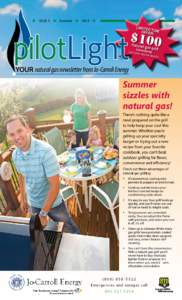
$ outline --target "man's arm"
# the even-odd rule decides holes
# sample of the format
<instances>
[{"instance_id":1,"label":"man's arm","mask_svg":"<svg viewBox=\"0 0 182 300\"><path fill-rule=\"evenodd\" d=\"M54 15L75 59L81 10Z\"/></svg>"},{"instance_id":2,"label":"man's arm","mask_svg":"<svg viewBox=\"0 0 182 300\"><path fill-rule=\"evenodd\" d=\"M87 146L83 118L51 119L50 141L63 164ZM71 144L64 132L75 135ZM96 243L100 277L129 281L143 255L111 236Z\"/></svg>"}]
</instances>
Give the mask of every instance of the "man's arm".
<instances>
[{"instance_id":1,"label":"man's arm","mask_svg":"<svg viewBox=\"0 0 182 300\"><path fill-rule=\"evenodd\" d=\"M60 181L59 176L60 168L56 154L55 149L54 151L53 147L47 145L46 147L48 147L44 156L42 160L42 163L44 168L45 174L49 182L49 189L45 199L42 207L41 210L48 213L56 199L60 189ZM42 216L40 215L41 222L43 226L46 226L48 222L48 216Z\"/></svg>"},{"instance_id":2,"label":"man's arm","mask_svg":"<svg viewBox=\"0 0 182 300\"><path fill-rule=\"evenodd\" d=\"M42 208L42 210L43 210L47 212L52 208L52 206L56 199L58 195L60 188L60 180L59 175L54 175L56 176L52 176L48 178L49 184L49 189L47 197Z\"/></svg>"},{"instance_id":3,"label":"man's arm","mask_svg":"<svg viewBox=\"0 0 182 300\"><path fill-rule=\"evenodd\" d=\"M43 211L48 213L56 199L60 189L60 182L59 175L55 175L48 178L49 184L49 189L47 197L42 208ZM40 220L43 227L44 227L48 224L49 218L48 216L40 216Z\"/></svg>"}]
</instances>

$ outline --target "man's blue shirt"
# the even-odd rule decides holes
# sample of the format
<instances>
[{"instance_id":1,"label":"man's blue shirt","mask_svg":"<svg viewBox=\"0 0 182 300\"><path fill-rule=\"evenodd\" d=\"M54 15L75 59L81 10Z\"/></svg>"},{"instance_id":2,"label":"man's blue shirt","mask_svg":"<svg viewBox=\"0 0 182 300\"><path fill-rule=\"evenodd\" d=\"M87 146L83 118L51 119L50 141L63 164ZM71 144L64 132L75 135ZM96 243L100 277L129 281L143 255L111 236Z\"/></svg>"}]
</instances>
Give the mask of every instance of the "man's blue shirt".
<instances>
[{"instance_id":1,"label":"man's blue shirt","mask_svg":"<svg viewBox=\"0 0 182 300\"><path fill-rule=\"evenodd\" d=\"M24 176L26 184L27 198L30 205L34 207L42 208L45 201L47 197L49 189L49 183L48 178L59 174L60 172L56 154L54 148L47 143L36 139L33 137L31 137L31 144L29 149L27 153L24 153L21 149L17 148L13 153L13 160L15 164L17 170L20 174ZM62 198L60 192L52 207L58 206L62 202Z\"/></svg>"}]
</instances>

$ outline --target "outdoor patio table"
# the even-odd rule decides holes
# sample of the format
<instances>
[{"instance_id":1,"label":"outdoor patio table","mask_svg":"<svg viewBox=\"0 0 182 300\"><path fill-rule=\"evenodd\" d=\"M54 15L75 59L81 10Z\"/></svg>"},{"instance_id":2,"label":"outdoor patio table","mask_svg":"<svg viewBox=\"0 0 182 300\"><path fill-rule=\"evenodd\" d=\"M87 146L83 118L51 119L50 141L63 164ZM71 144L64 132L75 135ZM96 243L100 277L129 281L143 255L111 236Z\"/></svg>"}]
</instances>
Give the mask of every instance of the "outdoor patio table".
<instances>
[{"instance_id":1,"label":"outdoor patio table","mask_svg":"<svg viewBox=\"0 0 182 300\"><path fill-rule=\"evenodd\" d=\"M86 208L88 208L88 181L91 180L104 176L111 172L117 163L118 159L106 160L104 159L102 153L103 155L104 148L102 147L94 147L93 152L93 159L91 162L91 175L89 176L83 176L82 173L82 169L79 163L77 162L76 157L76 151L75 149L62 154L62 157L67 155L67 159L64 164L60 166L60 177L69 180L74 181L72 182L81 181L82 183L82 188L84 196L85 204ZM70 169L72 168L73 170Z\"/></svg>"}]
</instances>

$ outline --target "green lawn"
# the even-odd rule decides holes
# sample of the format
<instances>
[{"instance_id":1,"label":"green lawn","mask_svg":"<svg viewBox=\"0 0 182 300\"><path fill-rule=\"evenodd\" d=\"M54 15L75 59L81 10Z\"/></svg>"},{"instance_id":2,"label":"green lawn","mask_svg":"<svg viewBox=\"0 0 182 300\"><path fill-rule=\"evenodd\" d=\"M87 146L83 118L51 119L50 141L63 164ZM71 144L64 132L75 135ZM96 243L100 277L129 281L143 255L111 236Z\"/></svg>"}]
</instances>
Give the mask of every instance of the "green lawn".
<instances>
[{"instance_id":1,"label":"green lawn","mask_svg":"<svg viewBox=\"0 0 182 300\"><path fill-rule=\"evenodd\" d=\"M59 108L45 112L36 114L36 118L38 121L51 120L60 120L58 121L62 120L63 114L63 112L65 108Z\"/></svg>"}]
</instances>

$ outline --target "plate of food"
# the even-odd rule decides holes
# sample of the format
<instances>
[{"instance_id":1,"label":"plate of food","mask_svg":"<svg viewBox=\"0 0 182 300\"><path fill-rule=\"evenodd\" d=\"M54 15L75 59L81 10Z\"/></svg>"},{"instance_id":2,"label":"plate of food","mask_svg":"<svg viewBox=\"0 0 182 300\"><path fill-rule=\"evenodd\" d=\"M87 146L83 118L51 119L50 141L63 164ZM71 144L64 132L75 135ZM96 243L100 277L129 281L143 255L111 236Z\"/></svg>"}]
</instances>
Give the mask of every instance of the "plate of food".
<instances>
[{"instance_id":1,"label":"plate of food","mask_svg":"<svg viewBox=\"0 0 182 300\"><path fill-rule=\"evenodd\" d=\"M118 158L119 154L118 150L111 147L107 147L104 151L103 156L106 160L110 160Z\"/></svg>"},{"instance_id":2,"label":"plate of food","mask_svg":"<svg viewBox=\"0 0 182 300\"><path fill-rule=\"evenodd\" d=\"M68 162L69 157L69 153L67 152L65 152L57 156L59 164L60 163L61 164L66 164L64 163Z\"/></svg>"}]
</instances>

